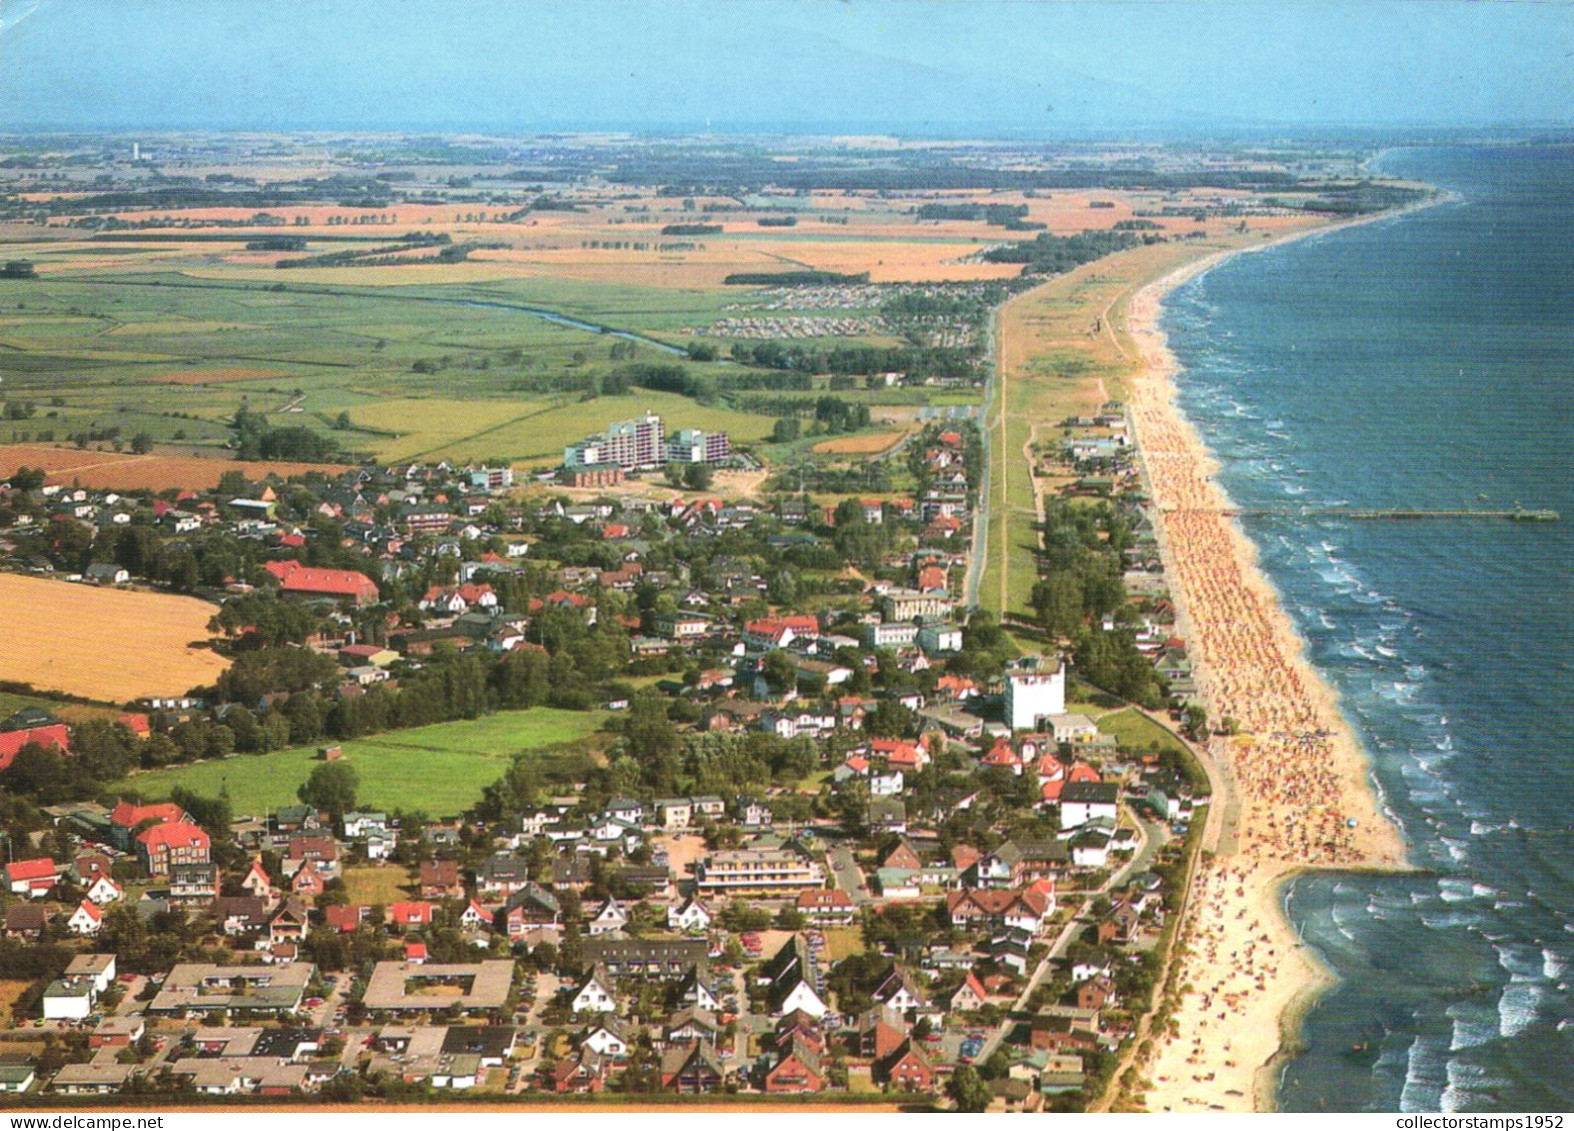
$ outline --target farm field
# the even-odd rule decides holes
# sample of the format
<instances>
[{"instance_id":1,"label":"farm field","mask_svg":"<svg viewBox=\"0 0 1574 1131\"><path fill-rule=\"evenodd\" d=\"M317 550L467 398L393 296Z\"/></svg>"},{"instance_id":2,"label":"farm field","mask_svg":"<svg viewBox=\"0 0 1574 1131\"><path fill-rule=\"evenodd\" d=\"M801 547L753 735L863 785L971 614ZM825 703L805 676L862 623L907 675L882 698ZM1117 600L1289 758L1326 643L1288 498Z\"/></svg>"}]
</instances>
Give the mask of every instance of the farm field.
<instances>
[{"instance_id":1,"label":"farm field","mask_svg":"<svg viewBox=\"0 0 1574 1131\"><path fill-rule=\"evenodd\" d=\"M813 450L818 453L851 455L866 454L876 454L886 451L909 434L905 431L882 432L848 436L822 441L814 445Z\"/></svg>"},{"instance_id":2,"label":"farm field","mask_svg":"<svg viewBox=\"0 0 1574 1131\"><path fill-rule=\"evenodd\" d=\"M119 704L144 695L176 695L213 682L229 662L208 649L189 647L194 642L208 640L207 624L216 607L194 598L106 588L0 573L0 679Z\"/></svg>"},{"instance_id":3,"label":"farm field","mask_svg":"<svg viewBox=\"0 0 1574 1131\"><path fill-rule=\"evenodd\" d=\"M48 474L47 482L93 489L146 490L160 491L167 488L212 489L227 472L238 471L254 482L270 474L285 477L317 472L332 475L343 471L347 465L286 462L255 462L160 454L137 455L34 444L0 444L0 480L22 467L43 468Z\"/></svg>"},{"instance_id":4,"label":"farm field","mask_svg":"<svg viewBox=\"0 0 1574 1131\"><path fill-rule=\"evenodd\" d=\"M480 798L482 790L505 772L515 754L534 751L544 755L581 751L606 718L605 712L576 712L537 708L387 733L342 744L344 762L354 767L359 775L358 805L388 810L422 811L434 816L458 815ZM296 789L320 762L313 746L176 766L133 775L111 788L136 793L147 799L163 799L176 784L208 797L227 789L236 814L260 815L273 808L297 802Z\"/></svg>"}]
</instances>

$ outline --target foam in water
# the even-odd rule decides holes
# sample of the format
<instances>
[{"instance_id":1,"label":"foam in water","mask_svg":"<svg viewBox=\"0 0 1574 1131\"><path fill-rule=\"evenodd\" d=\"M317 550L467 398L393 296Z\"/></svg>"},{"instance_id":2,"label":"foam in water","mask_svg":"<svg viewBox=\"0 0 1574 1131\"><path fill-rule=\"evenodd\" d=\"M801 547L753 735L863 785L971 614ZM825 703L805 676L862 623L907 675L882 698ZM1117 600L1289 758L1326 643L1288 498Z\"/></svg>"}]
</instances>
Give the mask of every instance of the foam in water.
<instances>
[{"instance_id":1,"label":"foam in water","mask_svg":"<svg viewBox=\"0 0 1574 1131\"><path fill-rule=\"evenodd\" d=\"M1498 1017L1495 1009L1475 1002L1460 1002L1449 1006L1445 1013L1453 1022L1453 1034L1450 1046L1450 1053L1480 1046L1498 1037Z\"/></svg>"},{"instance_id":2,"label":"foam in water","mask_svg":"<svg viewBox=\"0 0 1574 1131\"><path fill-rule=\"evenodd\" d=\"M1537 1018L1537 1012L1543 993L1543 988L1534 982L1514 980L1504 987L1498 1002L1499 1034L1506 1039L1519 1035L1532 1026Z\"/></svg>"},{"instance_id":3,"label":"foam in water","mask_svg":"<svg viewBox=\"0 0 1574 1131\"><path fill-rule=\"evenodd\" d=\"M1549 981L1560 982L1568 968L1569 960L1548 947L1544 947L1542 951L1543 961L1543 977Z\"/></svg>"},{"instance_id":4,"label":"foam in water","mask_svg":"<svg viewBox=\"0 0 1574 1131\"><path fill-rule=\"evenodd\" d=\"M1399 1109L1404 1113L1435 1111L1442 1093L1447 1083L1446 1071L1447 1055L1442 1045L1428 1034L1418 1034L1409 1049L1404 1083L1400 1098Z\"/></svg>"}]
</instances>

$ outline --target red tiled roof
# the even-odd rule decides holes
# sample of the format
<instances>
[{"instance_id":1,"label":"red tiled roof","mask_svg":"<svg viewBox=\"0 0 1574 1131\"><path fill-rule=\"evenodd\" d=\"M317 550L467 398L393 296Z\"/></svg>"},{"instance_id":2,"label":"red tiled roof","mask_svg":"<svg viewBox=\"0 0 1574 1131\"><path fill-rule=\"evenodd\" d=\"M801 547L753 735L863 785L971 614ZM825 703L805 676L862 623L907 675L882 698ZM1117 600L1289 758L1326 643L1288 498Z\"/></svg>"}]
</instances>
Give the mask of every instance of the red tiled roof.
<instances>
[{"instance_id":1,"label":"red tiled roof","mask_svg":"<svg viewBox=\"0 0 1574 1131\"><path fill-rule=\"evenodd\" d=\"M200 826L178 822L167 822L148 829L138 837L139 841L147 847L150 852L158 847L179 848L185 847L208 848L211 844L210 837Z\"/></svg>"},{"instance_id":2,"label":"red tiled roof","mask_svg":"<svg viewBox=\"0 0 1574 1131\"><path fill-rule=\"evenodd\" d=\"M324 921L329 928L344 933L354 931L362 921L362 913L367 909L358 905L336 905L324 908Z\"/></svg>"},{"instance_id":3,"label":"red tiled roof","mask_svg":"<svg viewBox=\"0 0 1574 1131\"><path fill-rule=\"evenodd\" d=\"M69 739L66 724L54 724L49 726L0 733L0 772L8 769L23 746L32 743L47 747L56 747L64 754L69 754Z\"/></svg>"},{"instance_id":4,"label":"red tiled roof","mask_svg":"<svg viewBox=\"0 0 1574 1131\"><path fill-rule=\"evenodd\" d=\"M148 738L151 734L150 718L146 714L136 713L127 713L118 717L117 721L127 726L133 733L142 738Z\"/></svg>"},{"instance_id":5,"label":"red tiled roof","mask_svg":"<svg viewBox=\"0 0 1574 1131\"><path fill-rule=\"evenodd\" d=\"M141 806L121 799L111 814L111 822L120 828L133 829L150 819L164 823L179 822L189 820L188 816L180 806L170 802L142 805Z\"/></svg>"},{"instance_id":6,"label":"red tiled roof","mask_svg":"<svg viewBox=\"0 0 1574 1131\"><path fill-rule=\"evenodd\" d=\"M851 910L854 906L852 898L844 891L837 889L820 889L801 892L795 904L799 910Z\"/></svg>"},{"instance_id":7,"label":"red tiled roof","mask_svg":"<svg viewBox=\"0 0 1574 1131\"><path fill-rule=\"evenodd\" d=\"M289 572L282 580L282 588L287 592L327 595L375 600L378 594L376 584L368 577L359 571L300 567Z\"/></svg>"},{"instance_id":8,"label":"red tiled roof","mask_svg":"<svg viewBox=\"0 0 1574 1131\"><path fill-rule=\"evenodd\" d=\"M12 862L8 867L8 872L12 881L52 878L56 875L56 866L53 860L47 857Z\"/></svg>"}]
</instances>

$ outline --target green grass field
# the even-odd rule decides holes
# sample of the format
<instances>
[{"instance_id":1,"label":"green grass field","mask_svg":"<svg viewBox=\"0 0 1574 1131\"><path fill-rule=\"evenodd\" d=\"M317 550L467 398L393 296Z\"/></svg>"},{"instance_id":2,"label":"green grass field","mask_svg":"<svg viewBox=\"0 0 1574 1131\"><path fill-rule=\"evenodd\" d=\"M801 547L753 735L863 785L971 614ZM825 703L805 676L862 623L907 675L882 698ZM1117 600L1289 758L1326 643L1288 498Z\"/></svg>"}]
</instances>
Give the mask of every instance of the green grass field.
<instances>
[{"instance_id":1,"label":"green grass field","mask_svg":"<svg viewBox=\"0 0 1574 1131\"><path fill-rule=\"evenodd\" d=\"M472 721L457 721L390 733L343 744L344 758L359 774L358 805L394 810L422 811L434 816L458 815L479 799L483 788L501 777L515 754L538 750L545 759L562 753L579 765L589 739L607 717L604 712L572 712L538 708L527 711L503 712ZM228 790L235 813L259 816L268 810L296 802L296 790L318 764L315 747L303 747L257 756L241 755L218 761L181 765L134 775L110 788L117 791L134 791L146 799L165 799L177 784L206 797Z\"/></svg>"},{"instance_id":2,"label":"green grass field","mask_svg":"<svg viewBox=\"0 0 1574 1131\"><path fill-rule=\"evenodd\" d=\"M363 456L377 462L503 459L529 465L553 465L568 442L649 408L664 415L669 429L727 430L737 444L763 448L776 418L729 405L728 379L749 371L737 365L694 363L653 343L690 344L690 331L751 305L757 294L749 288L664 288L550 278L482 278L468 268L278 271L224 261L243 241L86 241L28 244L40 277L7 290L0 308L0 350L5 358L7 399L32 401L38 409L31 419L0 423L0 442L67 442L74 433L95 432L126 445L139 433L192 454L213 453L234 439L228 423L242 404L280 426L302 426L331 436L348 457ZM658 392L581 401L585 382L631 361L681 365L712 379L724 400L716 405ZM874 408L976 402L976 394L912 389L858 389L839 394ZM650 339L631 346L628 340L548 320L530 311L549 311ZM806 404L824 392L820 387L798 398ZM352 428L334 428L346 411Z\"/></svg>"},{"instance_id":3,"label":"green grass field","mask_svg":"<svg viewBox=\"0 0 1574 1131\"><path fill-rule=\"evenodd\" d=\"M1098 728L1104 733L1113 735L1119 744L1133 750L1145 751L1155 744L1160 748L1184 753L1185 748L1172 734L1134 708L1127 708L1097 717Z\"/></svg>"},{"instance_id":4,"label":"green grass field","mask_svg":"<svg viewBox=\"0 0 1574 1131\"><path fill-rule=\"evenodd\" d=\"M0 721L4 721L16 712L26 707L37 707L50 712L65 722L73 724L95 718L115 718L118 712L101 707L56 701L51 699L0 691Z\"/></svg>"}]
</instances>

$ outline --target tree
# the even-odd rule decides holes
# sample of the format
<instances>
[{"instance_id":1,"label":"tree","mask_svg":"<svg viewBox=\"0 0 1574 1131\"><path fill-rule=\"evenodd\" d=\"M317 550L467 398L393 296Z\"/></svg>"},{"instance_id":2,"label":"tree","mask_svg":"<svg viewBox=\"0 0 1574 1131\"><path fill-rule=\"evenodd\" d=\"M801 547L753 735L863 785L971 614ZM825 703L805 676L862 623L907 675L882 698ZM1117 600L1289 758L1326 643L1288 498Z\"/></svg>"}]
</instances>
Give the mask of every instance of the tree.
<instances>
[{"instance_id":1,"label":"tree","mask_svg":"<svg viewBox=\"0 0 1574 1131\"><path fill-rule=\"evenodd\" d=\"M43 486L46 478L45 468L29 468L25 466L19 466L11 476L9 482L14 489L21 491L30 491L39 489Z\"/></svg>"},{"instance_id":2,"label":"tree","mask_svg":"<svg viewBox=\"0 0 1574 1131\"><path fill-rule=\"evenodd\" d=\"M153 445L153 439L147 432L141 432L134 436L131 442L131 449L134 454L146 454L152 451Z\"/></svg>"},{"instance_id":3,"label":"tree","mask_svg":"<svg viewBox=\"0 0 1574 1131\"><path fill-rule=\"evenodd\" d=\"M314 768L307 781L298 788L297 795L303 803L330 812L336 818L355 808L358 775L352 766L344 762L327 762Z\"/></svg>"},{"instance_id":4,"label":"tree","mask_svg":"<svg viewBox=\"0 0 1574 1131\"><path fill-rule=\"evenodd\" d=\"M970 1065L963 1065L956 1070L946 1088L947 1094L956 1106L957 1111L968 1113L981 1113L987 1110L992 1098L992 1093L975 1068Z\"/></svg>"},{"instance_id":5,"label":"tree","mask_svg":"<svg viewBox=\"0 0 1574 1131\"><path fill-rule=\"evenodd\" d=\"M711 485L713 476L711 469L706 463L692 463L687 466L683 473L683 483L689 490L707 490Z\"/></svg>"}]
</instances>

